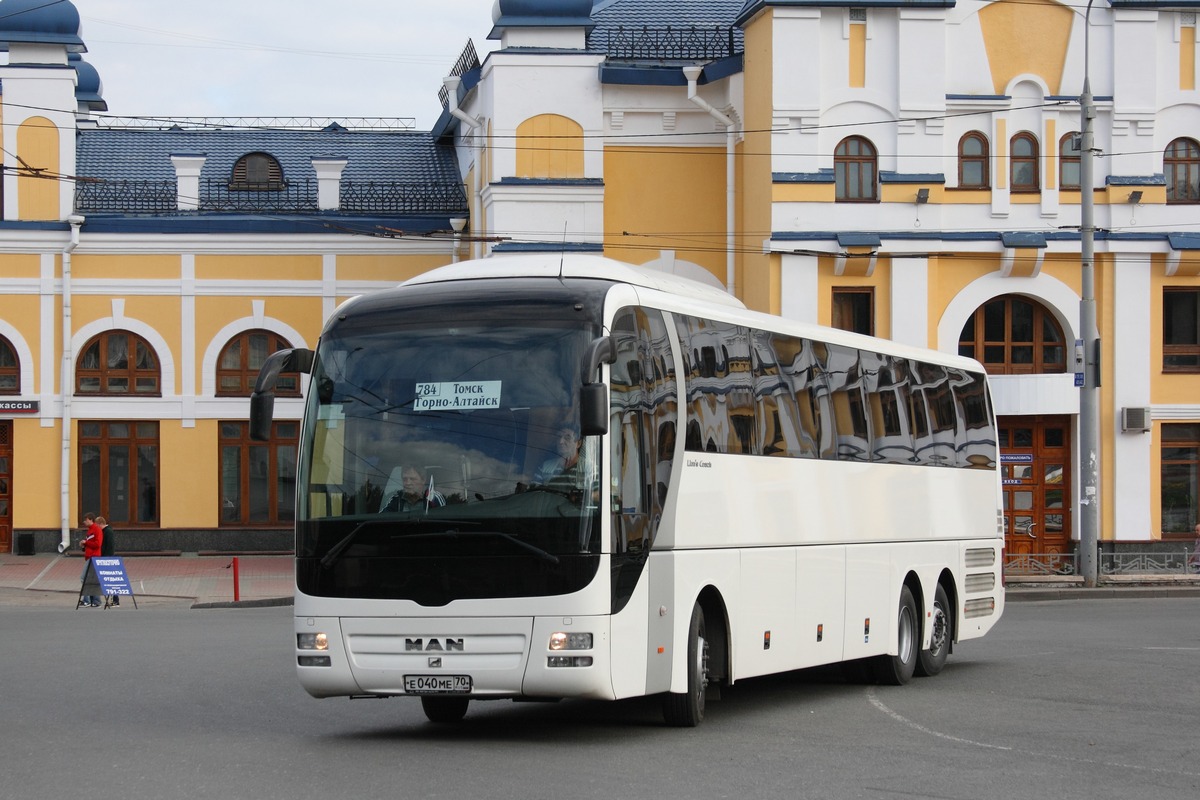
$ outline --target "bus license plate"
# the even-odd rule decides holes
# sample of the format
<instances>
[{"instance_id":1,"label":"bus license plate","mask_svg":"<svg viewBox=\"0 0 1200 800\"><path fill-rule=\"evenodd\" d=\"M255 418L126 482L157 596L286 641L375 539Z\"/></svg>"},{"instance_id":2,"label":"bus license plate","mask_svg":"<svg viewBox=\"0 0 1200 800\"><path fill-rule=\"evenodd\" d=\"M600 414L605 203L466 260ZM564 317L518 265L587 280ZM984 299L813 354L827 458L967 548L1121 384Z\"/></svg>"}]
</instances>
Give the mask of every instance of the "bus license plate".
<instances>
[{"instance_id":1,"label":"bus license plate","mask_svg":"<svg viewBox=\"0 0 1200 800\"><path fill-rule=\"evenodd\" d=\"M405 692L412 694L461 694L470 693L472 686L472 680L470 676L464 675L406 675L403 679Z\"/></svg>"}]
</instances>

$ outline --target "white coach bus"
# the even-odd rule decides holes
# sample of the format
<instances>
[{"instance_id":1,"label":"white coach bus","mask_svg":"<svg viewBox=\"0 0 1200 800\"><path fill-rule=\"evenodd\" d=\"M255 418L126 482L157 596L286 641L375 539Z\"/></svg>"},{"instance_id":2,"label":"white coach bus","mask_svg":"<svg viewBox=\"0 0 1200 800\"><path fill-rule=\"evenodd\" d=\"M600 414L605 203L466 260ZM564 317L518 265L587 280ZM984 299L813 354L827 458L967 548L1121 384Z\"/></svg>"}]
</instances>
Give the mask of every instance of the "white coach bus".
<instances>
[{"instance_id":1,"label":"white coach bus","mask_svg":"<svg viewBox=\"0 0 1200 800\"><path fill-rule=\"evenodd\" d=\"M1002 522L995 423L983 368L972 360L754 313L717 288L595 256L549 254L502 257L439 268L392 289L348 300L328 322L315 349L276 352L262 369L252 402L252 436L269 434L275 381L280 373L310 372L298 471L296 522L295 656L300 683L313 697L417 696L433 722L460 721L472 700L662 696L665 720L672 725L698 725L715 690L744 678L839 662L856 662L855 672L892 685L940 672L954 643L986 634L1003 613Z\"/></svg>"}]
</instances>

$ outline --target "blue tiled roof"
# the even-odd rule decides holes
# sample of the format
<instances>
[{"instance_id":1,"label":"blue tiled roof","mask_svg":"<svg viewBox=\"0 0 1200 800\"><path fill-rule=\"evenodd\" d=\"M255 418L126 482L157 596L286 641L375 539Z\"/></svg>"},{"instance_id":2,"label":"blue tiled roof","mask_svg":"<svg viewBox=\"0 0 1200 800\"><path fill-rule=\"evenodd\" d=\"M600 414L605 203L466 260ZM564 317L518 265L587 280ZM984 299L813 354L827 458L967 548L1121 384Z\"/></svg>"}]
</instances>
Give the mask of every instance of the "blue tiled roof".
<instances>
[{"instance_id":1,"label":"blue tiled roof","mask_svg":"<svg viewBox=\"0 0 1200 800\"><path fill-rule=\"evenodd\" d=\"M180 130L84 129L79 132L77 148L77 174L90 179L140 181L174 180L176 176L170 155L207 155L200 180L228 180L236 160L249 153L265 152L279 161L286 181L316 179L312 158L344 158L349 161L342 174L343 181L368 182L444 183L461 181L452 148L439 144L429 132L245 130Z\"/></svg>"},{"instance_id":2,"label":"blue tiled roof","mask_svg":"<svg viewBox=\"0 0 1200 800\"><path fill-rule=\"evenodd\" d=\"M744 4L744 0L596 0L591 17L596 25L589 37L589 41L607 41L612 32L619 28L672 28L733 26L734 21ZM742 33L739 29L734 32L736 49L740 53L744 48Z\"/></svg>"}]
</instances>

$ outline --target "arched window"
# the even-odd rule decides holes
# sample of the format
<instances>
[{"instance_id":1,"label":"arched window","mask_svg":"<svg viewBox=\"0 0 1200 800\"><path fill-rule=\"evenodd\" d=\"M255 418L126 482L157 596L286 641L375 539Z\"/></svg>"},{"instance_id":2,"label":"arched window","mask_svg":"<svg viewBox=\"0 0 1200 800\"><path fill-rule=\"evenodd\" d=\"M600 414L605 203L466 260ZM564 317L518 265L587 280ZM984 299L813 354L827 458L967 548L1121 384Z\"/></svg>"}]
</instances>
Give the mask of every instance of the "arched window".
<instances>
[{"instance_id":1,"label":"arched window","mask_svg":"<svg viewBox=\"0 0 1200 800\"><path fill-rule=\"evenodd\" d=\"M9 341L4 337L0 335L0 394L7 395L20 394L20 365L14 349Z\"/></svg>"},{"instance_id":2,"label":"arched window","mask_svg":"<svg viewBox=\"0 0 1200 800\"><path fill-rule=\"evenodd\" d=\"M258 373L267 357L274 352L291 347L287 340L269 331L263 330L250 330L234 336L223 348L217 361L216 392L217 396L249 396L253 389ZM281 373L276 386L276 394L282 396L298 396L300 392L299 373Z\"/></svg>"},{"instance_id":3,"label":"arched window","mask_svg":"<svg viewBox=\"0 0 1200 800\"><path fill-rule=\"evenodd\" d=\"M281 191L285 186L282 169L277 159L266 153L257 152L245 155L235 163L229 183L229 189L239 191Z\"/></svg>"},{"instance_id":4,"label":"arched window","mask_svg":"<svg viewBox=\"0 0 1200 800\"><path fill-rule=\"evenodd\" d=\"M990 155L987 137L977 131L972 131L960 138L958 155L959 165L958 188L985 189L990 188Z\"/></svg>"},{"instance_id":5,"label":"arched window","mask_svg":"<svg viewBox=\"0 0 1200 800\"><path fill-rule=\"evenodd\" d=\"M855 136L844 139L836 146L834 162L836 202L878 202L877 181L877 155L874 147L866 138Z\"/></svg>"},{"instance_id":6,"label":"arched window","mask_svg":"<svg viewBox=\"0 0 1200 800\"><path fill-rule=\"evenodd\" d=\"M1023 132L1012 137L1010 145L1011 187L1011 192L1040 192L1039 171L1039 148L1037 139L1031 134Z\"/></svg>"},{"instance_id":7,"label":"arched window","mask_svg":"<svg viewBox=\"0 0 1200 800\"><path fill-rule=\"evenodd\" d=\"M115 396L161 396L161 370L156 353L146 341L132 332L118 330L105 332L91 339L81 350L76 369L76 393L82 395Z\"/></svg>"},{"instance_id":8,"label":"arched window","mask_svg":"<svg viewBox=\"0 0 1200 800\"><path fill-rule=\"evenodd\" d=\"M1081 164L1081 134L1072 132L1065 135L1059 141L1059 188L1063 190L1080 190Z\"/></svg>"},{"instance_id":9,"label":"arched window","mask_svg":"<svg viewBox=\"0 0 1200 800\"><path fill-rule=\"evenodd\" d=\"M1200 203L1200 144L1189 138L1180 138L1171 142L1164 154L1164 174L1166 185L1167 203L1176 204L1189 204Z\"/></svg>"},{"instance_id":10,"label":"arched window","mask_svg":"<svg viewBox=\"0 0 1200 800\"><path fill-rule=\"evenodd\" d=\"M959 353L982 361L989 374L1056 374L1066 372L1066 349L1062 330L1054 316L1036 301L1018 295L1005 295L988 301L968 318L960 334Z\"/></svg>"}]
</instances>

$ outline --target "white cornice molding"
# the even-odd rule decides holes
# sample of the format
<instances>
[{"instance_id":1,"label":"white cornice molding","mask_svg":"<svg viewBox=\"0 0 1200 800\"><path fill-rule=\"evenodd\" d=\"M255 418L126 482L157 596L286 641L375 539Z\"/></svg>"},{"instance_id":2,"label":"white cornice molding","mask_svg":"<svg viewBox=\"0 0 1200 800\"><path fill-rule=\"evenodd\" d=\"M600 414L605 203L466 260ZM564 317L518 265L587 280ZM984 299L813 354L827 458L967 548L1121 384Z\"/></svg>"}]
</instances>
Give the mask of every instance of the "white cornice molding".
<instances>
[{"instance_id":1,"label":"white cornice molding","mask_svg":"<svg viewBox=\"0 0 1200 800\"><path fill-rule=\"evenodd\" d=\"M450 255L454 245L452 238L415 237L408 239L332 234L156 234L87 233L86 226L75 255L165 255L179 255L183 253L199 255L339 255L350 256L363 254L428 255ZM27 254L51 251L60 252L70 239L67 231L4 231L0 241L0 254Z\"/></svg>"}]
</instances>

